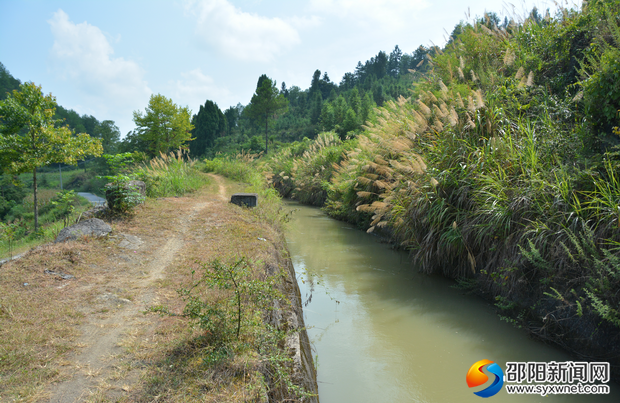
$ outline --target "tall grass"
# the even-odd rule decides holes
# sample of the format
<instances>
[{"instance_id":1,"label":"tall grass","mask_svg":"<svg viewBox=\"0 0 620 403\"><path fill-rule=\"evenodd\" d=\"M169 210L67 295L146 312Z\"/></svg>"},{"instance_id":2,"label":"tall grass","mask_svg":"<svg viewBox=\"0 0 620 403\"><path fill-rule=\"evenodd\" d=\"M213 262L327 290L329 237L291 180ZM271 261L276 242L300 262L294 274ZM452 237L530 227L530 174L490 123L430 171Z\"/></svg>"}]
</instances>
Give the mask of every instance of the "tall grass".
<instances>
[{"instance_id":1,"label":"tall grass","mask_svg":"<svg viewBox=\"0 0 620 403\"><path fill-rule=\"evenodd\" d=\"M498 308L537 335L586 356L615 361L620 353L620 265L620 181L617 154L592 149L593 128L581 119L572 88L562 87L576 78L567 71L549 86L546 81L563 66L563 53L549 59L545 38L561 44L580 19L579 13L567 13L559 20L539 25L527 19L524 24L503 29L480 22L469 25L433 60L434 70L414 85L411 98L388 102L357 138L325 145L328 133L302 145L304 151L299 155L299 143L277 153L265 164L273 182L282 193L312 204L321 204L332 217L354 222L370 232L378 230L409 251L420 270L475 282L478 291L498 302ZM532 40L547 51L534 55L523 51ZM537 67L532 61L545 58Z\"/></svg>"},{"instance_id":2,"label":"tall grass","mask_svg":"<svg viewBox=\"0 0 620 403\"><path fill-rule=\"evenodd\" d=\"M146 186L147 196L155 197L179 196L193 192L208 183L208 179L195 167L196 161L190 158L188 150L179 149L175 152L171 152L167 154L160 153L160 156L153 159L136 170L135 173L139 179L145 182Z\"/></svg>"}]
</instances>

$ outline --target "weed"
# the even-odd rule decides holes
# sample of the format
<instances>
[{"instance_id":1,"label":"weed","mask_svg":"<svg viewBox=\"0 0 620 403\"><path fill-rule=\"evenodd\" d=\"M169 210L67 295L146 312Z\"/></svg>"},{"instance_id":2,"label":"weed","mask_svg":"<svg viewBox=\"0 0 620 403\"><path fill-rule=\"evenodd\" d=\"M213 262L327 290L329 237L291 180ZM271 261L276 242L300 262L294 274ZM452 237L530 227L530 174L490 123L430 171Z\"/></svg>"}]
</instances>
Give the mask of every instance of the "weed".
<instances>
[{"instance_id":1,"label":"weed","mask_svg":"<svg viewBox=\"0 0 620 403\"><path fill-rule=\"evenodd\" d=\"M207 264L200 264L200 278L189 286L180 288L178 292L185 303L182 316L187 317L193 325L201 330L205 344L203 351L203 363L208 366L222 365L238 356L254 351L258 353L260 361L266 364L265 371L272 385L284 385L288 391L298 397L309 395L302 388L294 384L290 375L290 367L291 359L279 347L283 342L287 332L275 328L267 323L267 314L286 299L277 285L280 280L279 276L269 276L263 279L258 278L253 266L258 265L241 256L228 265L216 259ZM150 311L165 315L176 316L166 306L151 306ZM196 270L192 270L192 277L196 274ZM300 329L290 329L292 333Z\"/></svg>"}]
</instances>

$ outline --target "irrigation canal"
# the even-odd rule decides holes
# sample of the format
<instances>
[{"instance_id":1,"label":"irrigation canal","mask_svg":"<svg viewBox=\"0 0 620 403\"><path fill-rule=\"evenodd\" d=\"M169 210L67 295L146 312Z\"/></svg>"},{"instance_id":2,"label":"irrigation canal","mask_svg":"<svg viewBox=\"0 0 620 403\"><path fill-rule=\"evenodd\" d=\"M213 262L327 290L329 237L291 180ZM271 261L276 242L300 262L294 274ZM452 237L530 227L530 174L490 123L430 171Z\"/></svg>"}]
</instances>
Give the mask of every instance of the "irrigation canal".
<instances>
[{"instance_id":1,"label":"irrigation canal","mask_svg":"<svg viewBox=\"0 0 620 403\"><path fill-rule=\"evenodd\" d=\"M505 371L507 362L564 362L577 360L562 351L532 339L523 331L500 319L491 305L477 297L451 287L452 282L444 278L419 274L405 253L395 251L375 237L346 224L329 218L318 209L288 202L288 208L296 209L287 232L287 241L296 272L304 305L304 317L318 366L319 396L321 403L364 402L481 402L485 400L473 394L490 385L491 381L472 389L467 386L466 375L470 366L483 359L494 361ZM494 402L620 402L620 385L609 383L611 395L509 395L504 388L488 400ZM493 375L485 370L492 380Z\"/></svg>"}]
</instances>

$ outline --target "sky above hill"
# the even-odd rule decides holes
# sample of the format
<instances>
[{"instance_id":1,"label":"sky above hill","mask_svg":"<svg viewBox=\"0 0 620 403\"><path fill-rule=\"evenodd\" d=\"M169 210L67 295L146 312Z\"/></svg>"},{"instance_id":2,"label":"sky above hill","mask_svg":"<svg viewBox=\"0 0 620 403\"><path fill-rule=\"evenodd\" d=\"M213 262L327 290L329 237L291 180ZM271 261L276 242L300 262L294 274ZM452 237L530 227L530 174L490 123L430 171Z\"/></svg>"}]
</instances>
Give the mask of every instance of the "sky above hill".
<instances>
[{"instance_id":1,"label":"sky above hill","mask_svg":"<svg viewBox=\"0 0 620 403\"><path fill-rule=\"evenodd\" d=\"M162 94L183 106L188 105L194 114L207 99L215 101L222 110L238 103L249 104L259 76L265 73L276 82L307 89L315 69L327 72L332 81L339 83L345 72L353 72L359 60L363 63L382 50L389 54L397 44L403 52L411 54L418 46L443 45L456 24L493 11L501 17L523 18L536 5L541 11L550 8L552 16L556 9L552 2L528 0L510 3L493 0L474 0L467 2L456 0L308 0L299 1L245 0L108 0L104 1L52 0L0 0L0 60L14 77L41 85L45 93L53 93L60 105L97 118L114 120L121 130L122 136L134 128L132 112L146 108L151 94ZM569 0L568 7L580 7L580 1Z\"/></svg>"}]
</instances>

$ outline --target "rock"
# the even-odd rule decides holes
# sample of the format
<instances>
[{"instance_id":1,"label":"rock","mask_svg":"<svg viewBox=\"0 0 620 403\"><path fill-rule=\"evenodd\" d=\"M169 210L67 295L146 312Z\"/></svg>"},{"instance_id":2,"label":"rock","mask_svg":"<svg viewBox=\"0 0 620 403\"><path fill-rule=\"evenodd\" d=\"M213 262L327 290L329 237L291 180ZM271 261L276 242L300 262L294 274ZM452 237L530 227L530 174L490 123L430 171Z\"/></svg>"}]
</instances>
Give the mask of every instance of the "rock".
<instances>
[{"instance_id":1,"label":"rock","mask_svg":"<svg viewBox=\"0 0 620 403\"><path fill-rule=\"evenodd\" d=\"M132 187L138 191L142 196L146 197L146 186L145 182L136 180L133 180L128 182L128 187Z\"/></svg>"},{"instance_id":2,"label":"rock","mask_svg":"<svg viewBox=\"0 0 620 403\"><path fill-rule=\"evenodd\" d=\"M96 218L92 218L62 229L54 242L63 242L69 240L75 240L83 236L91 236L100 237L108 234L113 230L110 226L100 219Z\"/></svg>"},{"instance_id":3,"label":"rock","mask_svg":"<svg viewBox=\"0 0 620 403\"><path fill-rule=\"evenodd\" d=\"M257 204L258 195L255 193L236 193L231 196L231 203L241 206L251 207L255 207Z\"/></svg>"},{"instance_id":4,"label":"rock","mask_svg":"<svg viewBox=\"0 0 620 403\"><path fill-rule=\"evenodd\" d=\"M127 189L132 189L136 191L144 198L146 197L146 185L143 181L134 180L128 181L125 187ZM115 192L110 189L106 190L106 199L108 207L113 211L116 204L117 196ZM111 186L111 184L107 184L106 187Z\"/></svg>"},{"instance_id":5,"label":"rock","mask_svg":"<svg viewBox=\"0 0 620 403\"><path fill-rule=\"evenodd\" d=\"M99 205L101 206L96 206L87 211L82 214L83 219L93 218L103 214L107 210L107 206L103 205Z\"/></svg>"},{"instance_id":6,"label":"rock","mask_svg":"<svg viewBox=\"0 0 620 403\"><path fill-rule=\"evenodd\" d=\"M121 235L124 239L119 243L119 247L121 248L128 249L132 249L134 250L139 249L143 242L139 237L131 235L125 234L121 234Z\"/></svg>"}]
</instances>

